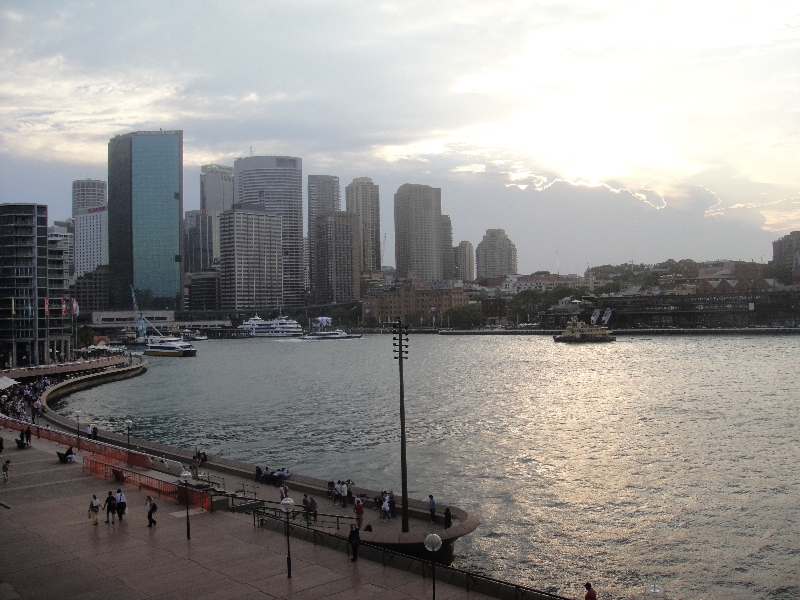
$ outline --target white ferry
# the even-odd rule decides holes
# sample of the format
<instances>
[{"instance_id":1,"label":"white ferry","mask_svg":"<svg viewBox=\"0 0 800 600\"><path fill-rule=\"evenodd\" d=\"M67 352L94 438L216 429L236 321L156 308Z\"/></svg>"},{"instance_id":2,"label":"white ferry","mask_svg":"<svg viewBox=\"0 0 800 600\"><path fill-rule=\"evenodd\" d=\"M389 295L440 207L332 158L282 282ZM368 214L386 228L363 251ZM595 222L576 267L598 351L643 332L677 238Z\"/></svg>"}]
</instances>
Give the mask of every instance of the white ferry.
<instances>
[{"instance_id":1,"label":"white ferry","mask_svg":"<svg viewBox=\"0 0 800 600\"><path fill-rule=\"evenodd\" d=\"M303 329L297 321L281 316L273 320L264 320L257 315L238 327L239 329L248 330L253 337L265 337L280 338L299 337L303 336Z\"/></svg>"},{"instance_id":2,"label":"white ferry","mask_svg":"<svg viewBox=\"0 0 800 600\"><path fill-rule=\"evenodd\" d=\"M578 321L577 317L572 317L568 323L563 333L559 335L553 336L554 342L579 343L616 342L616 337L611 335L612 332L606 327L593 325L588 325L582 321Z\"/></svg>"},{"instance_id":3,"label":"white ferry","mask_svg":"<svg viewBox=\"0 0 800 600\"><path fill-rule=\"evenodd\" d=\"M309 341L330 340L355 339L363 337L359 334L349 334L342 330L337 329L333 331L319 331L310 333L300 339Z\"/></svg>"},{"instance_id":4,"label":"white ferry","mask_svg":"<svg viewBox=\"0 0 800 600\"><path fill-rule=\"evenodd\" d=\"M179 337L161 336L148 336L146 340L146 346L143 355L152 356L185 357L194 357L197 353L196 349L193 345L183 341Z\"/></svg>"}]
</instances>

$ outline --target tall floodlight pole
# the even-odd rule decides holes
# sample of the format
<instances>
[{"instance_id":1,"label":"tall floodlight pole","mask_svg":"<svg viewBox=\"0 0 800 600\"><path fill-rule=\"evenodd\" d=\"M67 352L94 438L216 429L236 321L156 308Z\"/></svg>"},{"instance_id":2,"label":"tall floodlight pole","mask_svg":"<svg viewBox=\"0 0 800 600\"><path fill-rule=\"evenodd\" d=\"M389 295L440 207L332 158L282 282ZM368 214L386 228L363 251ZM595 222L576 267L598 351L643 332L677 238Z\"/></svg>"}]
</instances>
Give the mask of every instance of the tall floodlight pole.
<instances>
[{"instance_id":1,"label":"tall floodlight pole","mask_svg":"<svg viewBox=\"0 0 800 600\"><path fill-rule=\"evenodd\" d=\"M406 439L405 418L404 395L403 361L407 360L408 350L408 328L402 324L401 318L398 318L393 331L393 345L395 354L394 358L399 361L400 397L401 450L401 472L402 506L401 512L402 518L402 532L406 533L409 532L409 507L407 477Z\"/></svg>"}]
</instances>

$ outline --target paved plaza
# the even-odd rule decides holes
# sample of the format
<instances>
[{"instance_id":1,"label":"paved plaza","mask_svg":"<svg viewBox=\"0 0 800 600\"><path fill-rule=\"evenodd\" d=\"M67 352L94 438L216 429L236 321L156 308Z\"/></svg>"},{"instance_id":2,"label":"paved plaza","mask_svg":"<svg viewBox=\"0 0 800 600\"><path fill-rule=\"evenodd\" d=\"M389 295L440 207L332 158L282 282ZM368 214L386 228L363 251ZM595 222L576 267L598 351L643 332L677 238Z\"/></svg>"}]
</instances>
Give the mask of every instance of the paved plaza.
<instances>
[{"instance_id":1,"label":"paved plaza","mask_svg":"<svg viewBox=\"0 0 800 600\"><path fill-rule=\"evenodd\" d=\"M235 599L243 600L279 598L298 599L334 598L383 600L431 597L431 579L366 560L351 563L345 553L291 538L292 579L286 577L286 538L282 533L254 527L250 516L224 512L191 511L191 540L186 540L186 523L184 507L166 498L158 498L157 527L148 528L144 505L147 493L127 484L122 487L128 499L129 515L114 525L104 523L104 513L95 527L86 514L93 492L102 501L109 490L117 491L117 484L92 477L82 471L80 451L76 464L59 464L55 452L64 449L53 442L33 439L33 449L17 450L13 442L16 432L0 429L6 445L3 460L11 459L10 483L0 487L0 600L27 598L34 600L56 599L117 600L154 598ZM437 599L478 599L486 596L438 582L436 588ZM320 498L320 512L331 512L332 503ZM275 491L266 489L263 493L271 498Z\"/></svg>"}]
</instances>

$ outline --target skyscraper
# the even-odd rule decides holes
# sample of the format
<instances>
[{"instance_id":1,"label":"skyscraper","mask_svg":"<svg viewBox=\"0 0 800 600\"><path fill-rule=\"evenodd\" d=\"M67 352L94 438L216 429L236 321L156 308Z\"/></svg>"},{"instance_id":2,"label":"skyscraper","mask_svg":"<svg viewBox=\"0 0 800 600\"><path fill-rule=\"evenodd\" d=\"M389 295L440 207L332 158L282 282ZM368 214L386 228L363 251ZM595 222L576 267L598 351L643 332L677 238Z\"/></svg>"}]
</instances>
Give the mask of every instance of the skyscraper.
<instances>
[{"instance_id":1,"label":"skyscraper","mask_svg":"<svg viewBox=\"0 0 800 600\"><path fill-rule=\"evenodd\" d=\"M315 222L317 215L339 211L341 207L340 185L338 176L324 175L309 175L307 188L308 198L308 260L309 280L313 288L315 284L314 262L316 249L315 240Z\"/></svg>"},{"instance_id":2,"label":"skyscraper","mask_svg":"<svg viewBox=\"0 0 800 600\"><path fill-rule=\"evenodd\" d=\"M453 248L455 272L455 278L464 281L473 281L475 278L475 267L474 263L475 257L473 246L470 241L461 241L458 246Z\"/></svg>"},{"instance_id":3,"label":"skyscraper","mask_svg":"<svg viewBox=\"0 0 800 600\"><path fill-rule=\"evenodd\" d=\"M442 280L448 280L455 279L455 268L454 257L452 249L452 225L449 215L442 215L440 223L440 237L439 241L440 247L440 253L442 257Z\"/></svg>"},{"instance_id":4,"label":"skyscraper","mask_svg":"<svg viewBox=\"0 0 800 600\"><path fill-rule=\"evenodd\" d=\"M210 270L214 267L214 255L213 232L215 216L218 224L218 218L221 213L217 212L210 215L201 210L194 210L185 212L184 227L185 236L184 249L185 253L184 266L186 273L193 273Z\"/></svg>"},{"instance_id":5,"label":"skyscraper","mask_svg":"<svg viewBox=\"0 0 800 600\"><path fill-rule=\"evenodd\" d=\"M75 213L75 276L79 277L101 265L109 265L108 211L107 204L94 207L79 209Z\"/></svg>"},{"instance_id":6,"label":"skyscraper","mask_svg":"<svg viewBox=\"0 0 800 600\"><path fill-rule=\"evenodd\" d=\"M381 271L381 265L380 209L379 186L373 183L372 179L367 177L361 177L353 180L346 188L346 211L358 214L362 228L363 260L363 271Z\"/></svg>"},{"instance_id":7,"label":"skyscraper","mask_svg":"<svg viewBox=\"0 0 800 600\"><path fill-rule=\"evenodd\" d=\"M419 184L404 184L398 190L394 197L395 230L396 242L396 264L398 277L432 281L444 279L445 255L452 255L452 231L449 226L449 217L443 220L441 212L441 189ZM450 239L446 248L442 238Z\"/></svg>"},{"instance_id":8,"label":"skyscraper","mask_svg":"<svg viewBox=\"0 0 800 600\"><path fill-rule=\"evenodd\" d=\"M482 278L498 277L517 273L517 252L515 246L508 237L503 229L488 229L482 240L477 246L476 255L477 277Z\"/></svg>"},{"instance_id":9,"label":"skyscraper","mask_svg":"<svg viewBox=\"0 0 800 600\"><path fill-rule=\"evenodd\" d=\"M200 176L201 212L210 218L212 251L210 260L218 265L221 256L220 235L220 216L223 211L230 210L234 201L234 171L233 167L211 164L202 166Z\"/></svg>"},{"instance_id":10,"label":"skyscraper","mask_svg":"<svg viewBox=\"0 0 800 600\"><path fill-rule=\"evenodd\" d=\"M138 305L142 308L180 308L182 304L182 280L183 154L183 131L169 131L135 132L116 136L109 141L108 173L109 189L108 213L110 245L109 260L112 277L110 284L111 303L114 308L125 309L132 307L130 287L136 289Z\"/></svg>"},{"instance_id":11,"label":"skyscraper","mask_svg":"<svg viewBox=\"0 0 800 600\"><path fill-rule=\"evenodd\" d=\"M316 304L329 304L354 301L360 297L360 276L363 269L361 230L361 223L357 214L344 211L335 211L317 215L314 224L316 248L314 254L316 263L314 267L315 279L314 285Z\"/></svg>"},{"instance_id":12,"label":"skyscraper","mask_svg":"<svg viewBox=\"0 0 800 600\"><path fill-rule=\"evenodd\" d=\"M102 206L107 203L107 182L99 180L88 179L84 180L75 180L72 184L72 216L75 217L78 210Z\"/></svg>"},{"instance_id":13,"label":"skyscraper","mask_svg":"<svg viewBox=\"0 0 800 600\"><path fill-rule=\"evenodd\" d=\"M255 207L237 208L221 213L221 233L222 253L220 291L222 310L253 310L278 308L283 304L283 278L281 218Z\"/></svg>"},{"instance_id":14,"label":"skyscraper","mask_svg":"<svg viewBox=\"0 0 800 600\"><path fill-rule=\"evenodd\" d=\"M281 217L282 237L283 298L280 305L291 307L302 306L305 302L303 264L302 173L302 162L301 158L278 156L256 156L237 159L234 164L234 195L236 203L247 209L260 208L269 214Z\"/></svg>"}]
</instances>

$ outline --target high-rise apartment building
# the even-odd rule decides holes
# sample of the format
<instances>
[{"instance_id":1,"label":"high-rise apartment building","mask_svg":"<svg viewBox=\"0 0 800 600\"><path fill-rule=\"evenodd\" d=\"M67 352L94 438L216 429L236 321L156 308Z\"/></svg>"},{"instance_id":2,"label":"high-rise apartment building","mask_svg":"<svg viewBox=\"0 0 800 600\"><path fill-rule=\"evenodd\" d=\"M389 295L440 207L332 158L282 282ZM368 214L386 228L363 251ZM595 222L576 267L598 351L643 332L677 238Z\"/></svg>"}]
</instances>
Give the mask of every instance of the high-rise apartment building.
<instances>
[{"instance_id":1,"label":"high-rise apartment building","mask_svg":"<svg viewBox=\"0 0 800 600\"><path fill-rule=\"evenodd\" d=\"M136 291L139 308L173 309L182 307L183 133L177 131L145 131L119 135L109 140L108 183L109 262L112 279L110 285L111 304L115 309L132 308L131 285Z\"/></svg>"},{"instance_id":2,"label":"high-rise apartment building","mask_svg":"<svg viewBox=\"0 0 800 600\"><path fill-rule=\"evenodd\" d=\"M221 232L222 254L220 285L221 305L223 310L261 310L281 307L284 295L283 272L282 226L280 218L254 206L245 208L235 208L221 214Z\"/></svg>"},{"instance_id":3,"label":"high-rise apartment building","mask_svg":"<svg viewBox=\"0 0 800 600\"><path fill-rule=\"evenodd\" d=\"M314 222L316 248L314 252L315 262L313 270L315 276L314 287L316 304L332 304L357 300L360 296L361 273L363 269L361 230L361 222L357 214L344 211L336 211L318 215Z\"/></svg>"},{"instance_id":4,"label":"high-rise apartment building","mask_svg":"<svg viewBox=\"0 0 800 600\"><path fill-rule=\"evenodd\" d=\"M363 260L363 271L381 271L381 265L380 207L379 186L373 183L372 179L368 177L360 177L353 180L345 189L346 199L346 210L359 216L362 228Z\"/></svg>"},{"instance_id":5,"label":"high-rise apartment building","mask_svg":"<svg viewBox=\"0 0 800 600\"><path fill-rule=\"evenodd\" d=\"M396 242L396 265L398 277L430 281L443 280L445 273L446 255L452 256L452 231L449 227L449 218L444 220L441 211L441 189L419 184L404 184L398 190L394 197L395 230ZM442 239L449 235L449 241L446 249Z\"/></svg>"},{"instance_id":6,"label":"high-rise apartment building","mask_svg":"<svg viewBox=\"0 0 800 600\"><path fill-rule=\"evenodd\" d=\"M87 179L85 180L75 180L72 184L72 216L75 217L78 211L84 209L102 206L107 203L107 182L99 180Z\"/></svg>"},{"instance_id":7,"label":"high-rise apartment building","mask_svg":"<svg viewBox=\"0 0 800 600\"><path fill-rule=\"evenodd\" d=\"M213 232L216 215L217 219L221 213L217 213L210 215L201 210L186 211L184 223L185 240L184 244L185 252L184 267L186 273L194 273L214 269L214 237Z\"/></svg>"},{"instance_id":8,"label":"high-rise apartment building","mask_svg":"<svg viewBox=\"0 0 800 600\"><path fill-rule=\"evenodd\" d=\"M452 225L449 215L442 215L440 223L440 236L439 240L440 248L440 253L442 257L442 280L448 280L455 279L455 266L454 257L452 249Z\"/></svg>"},{"instance_id":9,"label":"high-rise apartment building","mask_svg":"<svg viewBox=\"0 0 800 600\"><path fill-rule=\"evenodd\" d=\"M317 215L328 213L341 210L341 199L339 177L330 175L309 175L307 184L308 204L308 259L309 279L312 285L312 290L315 283L314 265L316 248L315 236L316 232L314 225Z\"/></svg>"},{"instance_id":10,"label":"high-rise apartment building","mask_svg":"<svg viewBox=\"0 0 800 600\"><path fill-rule=\"evenodd\" d=\"M49 241L47 229L48 215L47 206L34 204L1 204L0 209L0 247L4 248L0 256L0 366L10 367L45 364L71 358L70 332L71 304L68 293L62 248L57 240Z\"/></svg>"},{"instance_id":11,"label":"high-rise apartment building","mask_svg":"<svg viewBox=\"0 0 800 600\"><path fill-rule=\"evenodd\" d=\"M499 277L517 273L517 252L515 246L508 237L503 229L488 229L482 240L478 245L476 251L477 278L483 278Z\"/></svg>"},{"instance_id":12,"label":"high-rise apartment building","mask_svg":"<svg viewBox=\"0 0 800 600\"><path fill-rule=\"evenodd\" d=\"M75 276L80 277L86 273L95 270L99 265L109 265L108 211L107 204L94 207L79 209L74 213L75 229Z\"/></svg>"},{"instance_id":13,"label":"high-rise apartment building","mask_svg":"<svg viewBox=\"0 0 800 600\"><path fill-rule=\"evenodd\" d=\"M219 263L221 254L220 247L220 216L222 212L231 209L234 201L234 171L233 167L211 164L201 166L200 183L200 208L201 212L211 218L212 248L212 262Z\"/></svg>"},{"instance_id":14,"label":"high-rise apartment building","mask_svg":"<svg viewBox=\"0 0 800 600\"><path fill-rule=\"evenodd\" d=\"M292 307L302 306L305 302L304 288L302 190L302 160L296 157L274 156L253 156L237 159L234 164L234 191L235 203L246 209L261 208L265 213L280 217L282 230L282 263L283 273L282 280L283 290L281 306ZM223 278L223 289L226 284Z\"/></svg>"},{"instance_id":15,"label":"high-rise apartment building","mask_svg":"<svg viewBox=\"0 0 800 600\"><path fill-rule=\"evenodd\" d=\"M58 249L62 253L64 273L67 280L67 287L71 286L74 282L75 276L75 244L74 225L71 219L69 223L60 222L48 228L48 242Z\"/></svg>"},{"instance_id":16,"label":"high-rise apartment building","mask_svg":"<svg viewBox=\"0 0 800 600\"><path fill-rule=\"evenodd\" d=\"M468 241L461 241L458 246L453 248L455 274L454 278L466 282L475 280L475 266L474 262L475 256L472 244Z\"/></svg>"}]
</instances>

